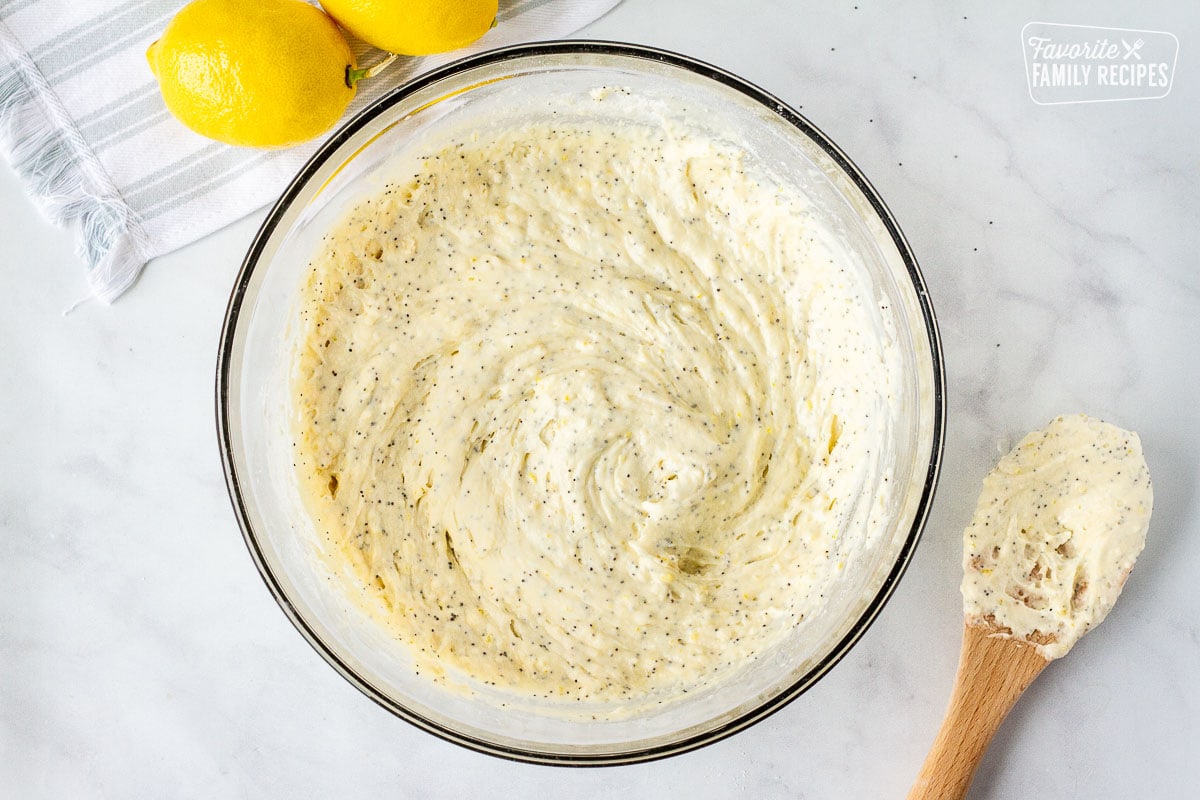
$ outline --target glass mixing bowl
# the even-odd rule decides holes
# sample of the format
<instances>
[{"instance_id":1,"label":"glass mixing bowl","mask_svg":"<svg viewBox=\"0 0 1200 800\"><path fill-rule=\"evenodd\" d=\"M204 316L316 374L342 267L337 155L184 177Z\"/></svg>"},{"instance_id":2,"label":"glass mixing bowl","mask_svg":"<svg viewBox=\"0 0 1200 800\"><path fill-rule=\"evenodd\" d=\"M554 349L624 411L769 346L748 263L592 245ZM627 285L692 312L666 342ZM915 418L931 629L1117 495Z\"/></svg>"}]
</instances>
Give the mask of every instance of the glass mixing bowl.
<instances>
[{"instance_id":1,"label":"glass mixing bowl","mask_svg":"<svg viewBox=\"0 0 1200 800\"><path fill-rule=\"evenodd\" d=\"M440 737L489 754L533 762L577 765L627 763L679 753L736 733L788 703L825 674L863 634L895 587L912 554L926 518L938 475L944 424L943 366L935 319L921 275L907 243L881 198L845 154L810 122L780 101L730 73L676 54L623 44L574 41L512 47L468 58L425 75L381 98L335 133L302 170L271 211L248 252L231 297L221 339L216 390L219 439L230 496L249 549L267 586L296 628L334 668L369 697L402 718ZM312 522L301 501L291 459L289 391L299 286L320 238L356 200L379 188L381 168L410 142L436 139L440 131L469 129L516 107L552 110L555 97L605 86L680 100L705 127L713 123L803 191L861 261L875 291L891 310L904 369L894 440L880 445L892 451L895 491L886 530L866 556L853 564L822 612L732 678L623 720L574 718L530 702L501 704L485 692L453 692L414 672L402 645L339 590L319 557Z\"/></svg>"}]
</instances>

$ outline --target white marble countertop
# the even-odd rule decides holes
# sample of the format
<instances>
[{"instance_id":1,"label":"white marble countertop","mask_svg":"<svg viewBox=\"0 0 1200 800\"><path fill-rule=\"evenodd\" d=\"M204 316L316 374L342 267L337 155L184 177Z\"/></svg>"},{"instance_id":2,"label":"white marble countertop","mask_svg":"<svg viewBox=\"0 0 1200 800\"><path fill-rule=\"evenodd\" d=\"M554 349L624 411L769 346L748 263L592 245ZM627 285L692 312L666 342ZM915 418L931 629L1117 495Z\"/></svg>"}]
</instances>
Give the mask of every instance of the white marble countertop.
<instances>
[{"instance_id":1,"label":"white marble countertop","mask_svg":"<svg viewBox=\"0 0 1200 800\"><path fill-rule=\"evenodd\" d=\"M0 793L7 797L499 797L876 798L905 796L950 696L960 637L960 538L983 476L1013 439L1062 412L1085 411L1140 431L1155 482L1156 506L1146 549L1111 617L1040 678L1003 727L977 777L970 797L1195 798L1194 764L1200 759L1200 378L1200 165L1199 10L1185 3L907 4L903 10L868 0L819 4L762 1L628 0L581 35L646 43L682 51L740 73L795 105L842 146L876 184L913 244L941 321L949 383L949 422L942 482L925 536L897 593L861 643L818 685L766 722L717 745L650 765L576 771L508 763L445 744L390 716L342 680L294 631L263 586L244 547L224 488L213 422L213 377L219 327L233 277L262 213L152 264L138 285L112 308L89 301L63 313L88 292L67 234L42 222L8 170L0 168L0 284L9 302L0 320L3 412L0 427ZM1086 105L1036 106L1027 91L1019 31L1032 20L1163 30L1177 34L1181 50L1174 90L1163 100Z\"/></svg>"}]
</instances>

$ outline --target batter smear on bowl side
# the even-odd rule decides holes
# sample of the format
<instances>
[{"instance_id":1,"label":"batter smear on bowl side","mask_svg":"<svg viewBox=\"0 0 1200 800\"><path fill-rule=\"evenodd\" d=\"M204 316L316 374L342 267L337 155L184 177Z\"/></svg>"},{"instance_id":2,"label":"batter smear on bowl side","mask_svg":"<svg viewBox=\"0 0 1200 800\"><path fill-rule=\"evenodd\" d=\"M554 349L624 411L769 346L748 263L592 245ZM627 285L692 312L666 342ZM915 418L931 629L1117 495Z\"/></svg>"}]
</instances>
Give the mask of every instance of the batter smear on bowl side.
<instances>
[{"instance_id":1,"label":"batter smear on bowl side","mask_svg":"<svg viewBox=\"0 0 1200 800\"><path fill-rule=\"evenodd\" d=\"M846 569L865 554L886 524L900 363L891 310L870 288L864 271L803 195L758 166L741 149L698 132L649 125L565 122L520 125L462 138L413 160L406 174L354 208L326 238L303 287L294 390L296 461L323 546L348 576L348 589L408 646L418 667L532 695L598 702L692 690L760 656L818 612Z\"/></svg>"}]
</instances>

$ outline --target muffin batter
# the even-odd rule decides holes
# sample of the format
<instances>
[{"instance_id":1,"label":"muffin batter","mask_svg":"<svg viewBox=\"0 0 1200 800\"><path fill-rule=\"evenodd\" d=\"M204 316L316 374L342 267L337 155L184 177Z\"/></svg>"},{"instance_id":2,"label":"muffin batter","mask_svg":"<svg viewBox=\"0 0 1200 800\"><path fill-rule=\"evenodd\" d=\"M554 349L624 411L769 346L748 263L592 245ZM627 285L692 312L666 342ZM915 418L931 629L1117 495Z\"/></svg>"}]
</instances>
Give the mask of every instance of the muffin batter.
<instances>
[{"instance_id":1,"label":"muffin batter","mask_svg":"<svg viewBox=\"0 0 1200 800\"><path fill-rule=\"evenodd\" d=\"M295 378L296 461L326 548L368 608L408 644L418 667L439 679L454 674L523 694L596 702L677 694L717 678L760 655L820 609L844 567L871 546L891 496L889 469L900 361L887 306L869 292L860 267L800 195L752 164L745 152L700 133L634 124L565 122L512 127L470 137L411 161L407 176L361 204L327 237L303 288L300 347Z\"/></svg>"},{"instance_id":2,"label":"muffin batter","mask_svg":"<svg viewBox=\"0 0 1200 800\"><path fill-rule=\"evenodd\" d=\"M1137 434L1083 415L1057 417L1044 429L1029 434L1003 459L986 479L974 518L965 532L963 595L967 622L998 627L1008 635L1034 643L1047 660L1064 656L1081 636L1103 620L1115 602L1136 559L1143 549L1153 502L1150 478Z\"/></svg>"}]
</instances>

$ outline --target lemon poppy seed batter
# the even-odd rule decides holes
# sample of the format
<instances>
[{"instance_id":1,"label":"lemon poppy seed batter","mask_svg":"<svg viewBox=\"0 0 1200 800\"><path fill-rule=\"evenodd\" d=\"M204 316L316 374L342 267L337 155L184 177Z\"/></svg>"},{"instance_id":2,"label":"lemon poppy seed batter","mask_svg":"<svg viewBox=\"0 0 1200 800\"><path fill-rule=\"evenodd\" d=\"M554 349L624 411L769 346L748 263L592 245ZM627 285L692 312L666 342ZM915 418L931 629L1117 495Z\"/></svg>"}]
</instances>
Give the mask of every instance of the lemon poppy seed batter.
<instances>
[{"instance_id":1,"label":"lemon poppy seed batter","mask_svg":"<svg viewBox=\"0 0 1200 800\"><path fill-rule=\"evenodd\" d=\"M362 203L327 237L304 285L295 383L296 459L325 548L344 564L366 606L407 645L419 667L534 695L598 702L691 690L759 657L818 611L848 562L861 557L879 531L891 495L889 453L901 367L888 307L872 294L859 266L802 195L753 165L743 151L696 132L631 124L519 125L459 141L414 160L408 175Z\"/></svg>"},{"instance_id":2,"label":"lemon poppy seed batter","mask_svg":"<svg viewBox=\"0 0 1200 800\"><path fill-rule=\"evenodd\" d=\"M1112 609L1145 542L1153 505L1153 488L1138 434L1081 414L1060 416L1020 441L985 479L974 517L964 533L963 609L969 622L999 629L1005 637L1029 640L1047 660L1063 657L1086 632L1102 621Z\"/></svg>"}]
</instances>

